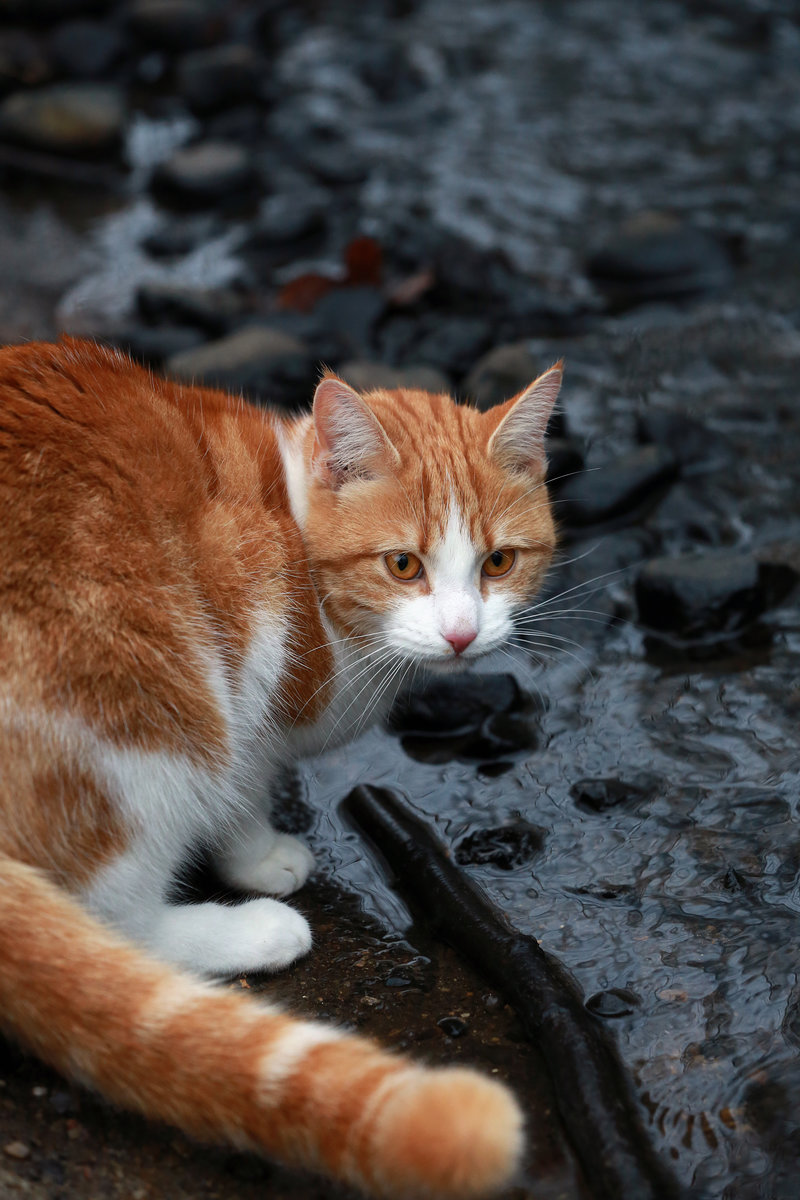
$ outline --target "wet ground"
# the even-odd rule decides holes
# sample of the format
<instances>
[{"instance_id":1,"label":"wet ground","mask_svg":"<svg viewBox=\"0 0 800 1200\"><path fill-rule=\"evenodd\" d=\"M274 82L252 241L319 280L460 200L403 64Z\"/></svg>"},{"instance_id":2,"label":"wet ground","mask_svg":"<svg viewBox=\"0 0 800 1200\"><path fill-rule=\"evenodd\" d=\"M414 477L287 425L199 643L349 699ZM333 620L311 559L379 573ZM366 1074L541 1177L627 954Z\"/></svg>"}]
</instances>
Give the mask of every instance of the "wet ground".
<instances>
[{"instance_id":1,"label":"wet ground","mask_svg":"<svg viewBox=\"0 0 800 1200\"><path fill-rule=\"evenodd\" d=\"M463 686L472 707L440 693L350 747L301 766L286 821L307 832L320 864L319 878L297 899L318 933L311 957L268 987L301 1010L353 1024L432 1060L478 1062L512 1082L530 1108L533 1151L517 1196L582 1198L584 1188L556 1120L543 1067L507 1006L448 949L433 942L338 807L353 784L366 781L397 787L520 930L532 934L574 973L596 1018L613 1031L654 1143L691 1196L780 1200L797 1195L800 1018L798 1014L800 605L793 572L800 571L800 328L798 23L795 5L719 0L636 6L592 0L546 4L423 2L328 8L236 3L201 43L244 38L258 58L253 90L200 105L170 39L133 23L134 4L84 6L96 30L121 31L122 48L95 77L124 87L121 146L90 157L8 135L0 148L1 338L52 336L61 328L119 341L156 366L217 343L209 375L296 404L317 364L433 368L453 388L488 402L512 393L534 371L565 355L564 418L553 431L554 495L563 528L562 560L511 653L486 666L495 682ZM38 1197L332 1196L333 1190L237 1155L205 1150L109 1109L9 1050L0 1070L0 1146L23 1142L30 1156L0 1163L0 1192ZM154 170L180 146L207 137L244 149L254 173L231 208L210 191L186 197L186 179L152 185ZM50 23L24 29L46 64L36 88L82 74L55 53L56 9L71 20L82 5L41 1ZM296 341L257 360L221 358L216 338L253 326L276 328Z\"/></svg>"}]
</instances>

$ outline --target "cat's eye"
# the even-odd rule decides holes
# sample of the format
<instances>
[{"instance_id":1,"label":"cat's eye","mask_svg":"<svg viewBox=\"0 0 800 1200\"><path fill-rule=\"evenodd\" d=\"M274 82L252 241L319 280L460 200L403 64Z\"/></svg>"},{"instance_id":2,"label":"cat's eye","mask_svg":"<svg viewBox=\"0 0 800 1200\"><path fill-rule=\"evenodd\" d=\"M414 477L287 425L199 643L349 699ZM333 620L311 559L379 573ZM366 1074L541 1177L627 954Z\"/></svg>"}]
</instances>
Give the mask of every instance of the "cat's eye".
<instances>
[{"instance_id":1,"label":"cat's eye","mask_svg":"<svg viewBox=\"0 0 800 1200\"><path fill-rule=\"evenodd\" d=\"M492 578L497 578L503 576L509 572L514 564L516 557L516 551L507 549L497 549L487 556L483 564L482 571L485 576Z\"/></svg>"},{"instance_id":2,"label":"cat's eye","mask_svg":"<svg viewBox=\"0 0 800 1200\"><path fill-rule=\"evenodd\" d=\"M421 560L415 555L409 552L397 552L385 555L385 562L390 572L395 578L405 581L410 581L420 577L423 570Z\"/></svg>"}]
</instances>

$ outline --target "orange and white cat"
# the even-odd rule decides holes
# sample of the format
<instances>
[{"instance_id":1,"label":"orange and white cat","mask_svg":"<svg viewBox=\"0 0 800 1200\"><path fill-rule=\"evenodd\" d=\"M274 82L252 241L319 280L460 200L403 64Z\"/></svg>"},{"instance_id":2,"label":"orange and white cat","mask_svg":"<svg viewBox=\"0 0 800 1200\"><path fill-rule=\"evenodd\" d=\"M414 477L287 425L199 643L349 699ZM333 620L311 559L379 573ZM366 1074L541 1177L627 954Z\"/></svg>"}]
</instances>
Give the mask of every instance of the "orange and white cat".
<instances>
[{"instance_id":1,"label":"orange and white cat","mask_svg":"<svg viewBox=\"0 0 800 1200\"><path fill-rule=\"evenodd\" d=\"M67 339L0 350L0 1026L58 1068L117 1102L206 1138L254 1148L387 1196L473 1196L501 1187L514 1171L522 1143L520 1111L507 1089L467 1069L429 1069L331 1027L299 1019L197 978L284 967L310 949L307 921L280 899L304 884L314 862L303 843L272 830L264 798L282 763L358 733L367 718L382 715L397 685L415 665L449 671L503 645L550 563L555 534L543 484L545 426L560 385L560 365L545 373L518 397L484 414L443 397L407 389L359 394L330 374L317 387L312 415L288 419L215 392L158 379L114 351ZM219 871L234 887L261 895L238 905L169 903L176 870L200 844L214 847Z\"/></svg>"}]
</instances>

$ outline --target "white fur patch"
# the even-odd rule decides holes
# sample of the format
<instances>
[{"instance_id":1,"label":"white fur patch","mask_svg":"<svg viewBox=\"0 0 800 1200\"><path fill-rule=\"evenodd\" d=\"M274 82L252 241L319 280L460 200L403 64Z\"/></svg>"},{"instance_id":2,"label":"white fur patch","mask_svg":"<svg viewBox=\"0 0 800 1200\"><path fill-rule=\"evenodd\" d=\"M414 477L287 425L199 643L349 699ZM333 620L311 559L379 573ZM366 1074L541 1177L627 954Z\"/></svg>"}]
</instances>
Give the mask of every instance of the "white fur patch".
<instances>
[{"instance_id":1,"label":"white fur patch","mask_svg":"<svg viewBox=\"0 0 800 1200\"><path fill-rule=\"evenodd\" d=\"M298 1068L309 1052L318 1046L335 1044L341 1041L345 1035L333 1028L310 1022L298 1022L288 1028L274 1047L266 1054L259 1067L259 1093L268 1104L280 1103L282 1088L286 1081Z\"/></svg>"}]
</instances>

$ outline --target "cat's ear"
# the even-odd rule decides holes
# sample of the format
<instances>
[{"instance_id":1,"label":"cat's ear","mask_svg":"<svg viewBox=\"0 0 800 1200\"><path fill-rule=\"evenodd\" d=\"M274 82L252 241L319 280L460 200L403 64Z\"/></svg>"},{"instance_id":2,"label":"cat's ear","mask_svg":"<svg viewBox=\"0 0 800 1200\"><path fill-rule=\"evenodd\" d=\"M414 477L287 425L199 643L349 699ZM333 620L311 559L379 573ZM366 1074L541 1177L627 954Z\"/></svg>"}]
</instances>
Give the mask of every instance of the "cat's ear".
<instances>
[{"instance_id":1,"label":"cat's ear","mask_svg":"<svg viewBox=\"0 0 800 1200\"><path fill-rule=\"evenodd\" d=\"M311 467L316 477L336 489L350 477L370 477L382 473L397 456L397 452L377 419L363 399L345 382L334 376L326 376L316 388L313 405L313 417L315 436Z\"/></svg>"},{"instance_id":2,"label":"cat's ear","mask_svg":"<svg viewBox=\"0 0 800 1200\"><path fill-rule=\"evenodd\" d=\"M561 387L564 362L560 361L541 375L523 392L488 413L498 422L488 442L489 454L506 469L517 471L544 470L546 465L544 442L547 425Z\"/></svg>"}]
</instances>

